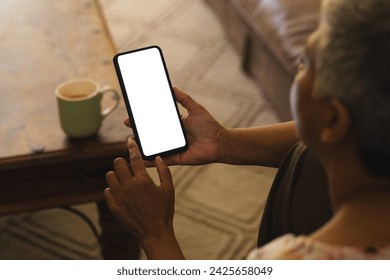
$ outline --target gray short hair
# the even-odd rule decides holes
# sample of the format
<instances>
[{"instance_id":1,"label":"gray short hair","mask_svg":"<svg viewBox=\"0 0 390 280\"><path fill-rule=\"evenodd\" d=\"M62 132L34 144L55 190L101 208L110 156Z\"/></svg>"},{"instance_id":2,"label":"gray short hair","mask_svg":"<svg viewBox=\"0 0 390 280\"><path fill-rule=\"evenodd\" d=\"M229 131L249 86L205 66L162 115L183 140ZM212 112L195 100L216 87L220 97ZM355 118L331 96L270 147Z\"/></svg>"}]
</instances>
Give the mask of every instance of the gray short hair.
<instances>
[{"instance_id":1,"label":"gray short hair","mask_svg":"<svg viewBox=\"0 0 390 280\"><path fill-rule=\"evenodd\" d=\"M318 64L316 82L314 91L317 97L336 97L344 104L350 113L353 129L355 131L360 155L364 163L371 172L379 176L390 177L390 0L328 0L322 5L326 7L322 15L327 24L325 40L320 43L317 58Z\"/></svg>"}]
</instances>

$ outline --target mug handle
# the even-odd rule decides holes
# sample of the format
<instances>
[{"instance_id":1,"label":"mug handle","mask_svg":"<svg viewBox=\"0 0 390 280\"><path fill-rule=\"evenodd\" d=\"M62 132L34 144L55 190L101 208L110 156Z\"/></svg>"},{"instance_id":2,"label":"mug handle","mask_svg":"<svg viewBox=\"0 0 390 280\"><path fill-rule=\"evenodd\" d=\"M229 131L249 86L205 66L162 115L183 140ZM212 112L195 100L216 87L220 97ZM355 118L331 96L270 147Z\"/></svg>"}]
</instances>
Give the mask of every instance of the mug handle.
<instances>
[{"instance_id":1,"label":"mug handle","mask_svg":"<svg viewBox=\"0 0 390 280\"><path fill-rule=\"evenodd\" d=\"M100 92L102 97L103 97L103 95L109 92L114 93L113 97L114 97L115 100L113 104L101 112L103 120L106 117L115 110L118 106L120 102L120 96L118 92L113 88L109 86L105 86L101 88Z\"/></svg>"}]
</instances>

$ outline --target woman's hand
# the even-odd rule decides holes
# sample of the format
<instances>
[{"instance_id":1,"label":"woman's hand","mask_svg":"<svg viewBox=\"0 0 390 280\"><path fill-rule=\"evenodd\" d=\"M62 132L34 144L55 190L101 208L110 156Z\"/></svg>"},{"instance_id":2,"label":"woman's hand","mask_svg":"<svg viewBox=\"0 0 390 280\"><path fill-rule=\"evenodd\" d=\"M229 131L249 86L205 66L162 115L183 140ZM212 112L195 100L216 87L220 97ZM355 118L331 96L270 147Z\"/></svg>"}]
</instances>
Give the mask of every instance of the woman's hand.
<instances>
[{"instance_id":1,"label":"woman's hand","mask_svg":"<svg viewBox=\"0 0 390 280\"><path fill-rule=\"evenodd\" d=\"M149 258L174 259L182 258L183 256L175 238L173 228L174 202L174 187L172 181L170 170L159 156L155 161L160 181L160 186L156 185L147 172L139 150L134 140L128 139L128 147L130 158L130 165L124 158L119 158L114 161L114 165L115 171L107 172L106 179L109 187L104 192L105 198L110 209L123 225L128 230L136 236L145 250Z\"/></svg>"},{"instance_id":2,"label":"woman's hand","mask_svg":"<svg viewBox=\"0 0 390 280\"><path fill-rule=\"evenodd\" d=\"M164 157L164 162L168 165L197 165L218 162L220 157L220 152L222 137L227 130L217 122L206 109L181 90L174 88L176 99L187 111L189 115L182 116L182 120L188 142L189 149L182 153ZM154 166L154 162L145 162L146 166ZM128 118L124 124L130 127L130 122Z\"/></svg>"}]
</instances>

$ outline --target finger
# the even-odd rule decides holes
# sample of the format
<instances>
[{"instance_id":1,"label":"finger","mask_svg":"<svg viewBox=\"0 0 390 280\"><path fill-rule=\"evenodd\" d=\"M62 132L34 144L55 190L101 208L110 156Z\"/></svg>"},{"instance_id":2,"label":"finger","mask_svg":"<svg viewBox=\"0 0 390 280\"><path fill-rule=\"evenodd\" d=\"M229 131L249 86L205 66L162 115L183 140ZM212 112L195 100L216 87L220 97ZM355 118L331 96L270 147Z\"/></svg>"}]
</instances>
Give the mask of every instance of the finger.
<instances>
[{"instance_id":1,"label":"finger","mask_svg":"<svg viewBox=\"0 0 390 280\"><path fill-rule=\"evenodd\" d=\"M110 210L114 212L116 207L115 199L111 189L110 188L106 188L103 193L104 195L105 200Z\"/></svg>"},{"instance_id":2,"label":"finger","mask_svg":"<svg viewBox=\"0 0 390 280\"><path fill-rule=\"evenodd\" d=\"M129 138L127 144L132 172L133 172L134 176L142 176L147 174L146 168L140 152L136 143L133 138Z\"/></svg>"},{"instance_id":3,"label":"finger","mask_svg":"<svg viewBox=\"0 0 390 280\"><path fill-rule=\"evenodd\" d=\"M179 89L175 87L173 87L173 88L175 95L177 101L187 110L189 114L194 113L197 111L200 105L195 101L188 95Z\"/></svg>"},{"instance_id":4,"label":"finger","mask_svg":"<svg viewBox=\"0 0 390 280\"><path fill-rule=\"evenodd\" d=\"M124 123L126 126L131 128L131 123L129 118L128 118L124 120Z\"/></svg>"},{"instance_id":5,"label":"finger","mask_svg":"<svg viewBox=\"0 0 390 280\"><path fill-rule=\"evenodd\" d=\"M130 168L129 167L128 163L125 159L121 158L118 158L114 160L114 167L116 175L120 183L124 183L132 179L133 177L133 175Z\"/></svg>"},{"instance_id":6,"label":"finger","mask_svg":"<svg viewBox=\"0 0 390 280\"><path fill-rule=\"evenodd\" d=\"M172 156L167 156L162 159L165 165L168 166L177 165L178 159L178 157L181 155L170 155ZM157 166L156 161L153 162L154 166Z\"/></svg>"},{"instance_id":7,"label":"finger","mask_svg":"<svg viewBox=\"0 0 390 280\"><path fill-rule=\"evenodd\" d=\"M115 188L115 187L119 185L119 180L114 171L109 171L106 175L106 181L109 187Z\"/></svg>"},{"instance_id":8,"label":"finger","mask_svg":"<svg viewBox=\"0 0 390 280\"><path fill-rule=\"evenodd\" d=\"M174 187L173 186L171 171L159 155L157 158L156 156L156 166L160 181L161 185L164 189L173 191Z\"/></svg>"}]
</instances>

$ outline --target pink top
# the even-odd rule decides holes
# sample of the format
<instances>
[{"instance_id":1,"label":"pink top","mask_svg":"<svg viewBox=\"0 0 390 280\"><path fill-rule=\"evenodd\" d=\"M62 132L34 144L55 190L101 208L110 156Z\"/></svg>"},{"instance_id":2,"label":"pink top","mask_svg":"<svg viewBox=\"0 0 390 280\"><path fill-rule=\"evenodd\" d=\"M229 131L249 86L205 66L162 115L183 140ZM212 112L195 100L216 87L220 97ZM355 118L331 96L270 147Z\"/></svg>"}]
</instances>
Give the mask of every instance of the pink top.
<instances>
[{"instance_id":1,"label":"pink top","mask_svg":"<svg viewBox=\"0 0 390 280\"><path fill-rule=\"evenodd\" d=\"M289 259L314 260L314 259L321 260L329 259L330 260L390 260L390 244L378 247L372 247L362 248L328 244L317 241L305 236L296 236L292 234L286 234L276 239L262 247L256 249L250 252L247 259L280 259L278 260Z\"/></svg>"}]
</instances>

